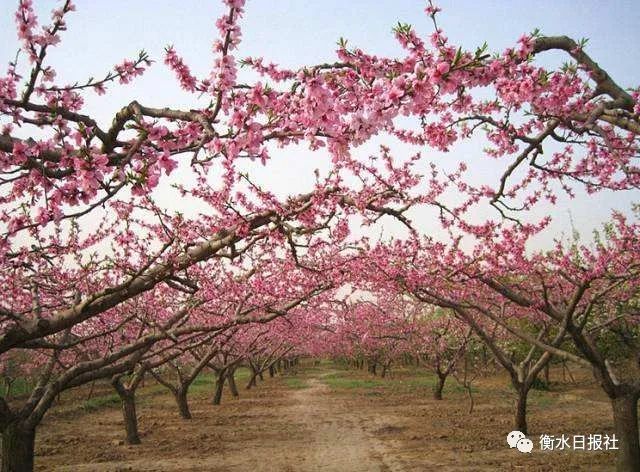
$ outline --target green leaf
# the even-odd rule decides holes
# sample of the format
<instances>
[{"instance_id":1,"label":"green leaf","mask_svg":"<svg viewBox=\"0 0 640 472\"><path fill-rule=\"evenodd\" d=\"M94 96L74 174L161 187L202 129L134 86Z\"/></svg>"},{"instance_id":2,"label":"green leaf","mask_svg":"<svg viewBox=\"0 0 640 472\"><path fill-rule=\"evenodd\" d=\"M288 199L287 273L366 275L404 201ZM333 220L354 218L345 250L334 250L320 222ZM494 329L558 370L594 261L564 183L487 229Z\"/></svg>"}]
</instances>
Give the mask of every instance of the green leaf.
<instances>
[{"instance_id":1,"label":"green leaf","mask_svg":"<svg viewBox=\"0 0 640 472\"><path fill-rule=\"evenodd\" d=\"M462 55L461 47L459 47L456 52L452 65L452 67L455 67L461 59Z\"/></svg>"}]
</instances>

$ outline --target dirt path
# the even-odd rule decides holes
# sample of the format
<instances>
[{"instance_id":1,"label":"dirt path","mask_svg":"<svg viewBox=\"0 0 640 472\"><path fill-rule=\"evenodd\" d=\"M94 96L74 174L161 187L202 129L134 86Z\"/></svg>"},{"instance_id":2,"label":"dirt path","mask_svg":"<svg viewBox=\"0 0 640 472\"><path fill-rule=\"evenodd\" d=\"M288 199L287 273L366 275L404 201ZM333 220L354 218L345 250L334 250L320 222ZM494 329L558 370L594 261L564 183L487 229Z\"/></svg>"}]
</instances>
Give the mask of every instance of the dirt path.
<instances>
[{"instance_id":1,"label":"dirt path","mask_svg":"<svg viewBox=\"0 0 640 472\"><path fill-rule=\"evenodd\" d=\"M357 472L394 472L401 469L389 465L391 460L373 432L379 425L380 418L354 408L348 399L331 391L321 379L325 372L319 376L306 377L304 388L289 388L282 382L266 382L239 400L229 400L220 407L212 407L205 396L191 398L193 420L185 421L176 417L172 399L167 396L158 397L140 411L140 425L143 432L143 444L138 446L129 446L122 443L122 422L118 408L107 409L64 422L60 421L43 431L37 470L110 472L121 471L210 471ZM80 450L73 448L82 445Z\"/></svg>"},{"instance_id":2,"label":"dirt path","mask_svg":"<svg viewBox=\"0 0 640 472\"><path fill-rule=\"evenodd\" d=\"M392 470L382 460L380 445L363 430L363 419L349 412L345 405L336 398L327 394L328 388L316 378L310 378L307 382L308 388L297 390L292 395L291 413L307 428L313 432L308 439L308 457L303 470L314 471L342 471L365 472L388 471Z\"/></svg>"},{"instance_id":3,"label":"dirt path","mask_svg":"<svg viewBox=\"0 0 640 472\"><path fill-rule=\"evenodd\" d=\"M444 400L434 401L429 393L432 379L405 372L374 383L365 372L337 370L329 366L303 369L297 374L264 379L257 388L242 390L240 400L225 396L221 406L211 405L213 384L202 384L189 395L193 420L186 421L179 418L173 396L162 392L140 396L138 405L142 445L130 446L124 444L121 412L116 404L91 411L59 412L48 415L38 432L36 444L36 472L99 472L145 471L200 472L346 472L383 471L388 472L459 471L566 470L590 472L610 470L614 459L613 451L598 453L559 452L552 455L539 451L524 456L507 448L504 437L512 426L512 409L509 400L508 379L503 374L480 380L475 413L468 415L465 393L449 385ZM598 388L585 380L578 384L555 384L553 392L535 392L531 399L530 422L533 432L556 434L612 433L609 407Z\"/></svg>"}]
</instances>

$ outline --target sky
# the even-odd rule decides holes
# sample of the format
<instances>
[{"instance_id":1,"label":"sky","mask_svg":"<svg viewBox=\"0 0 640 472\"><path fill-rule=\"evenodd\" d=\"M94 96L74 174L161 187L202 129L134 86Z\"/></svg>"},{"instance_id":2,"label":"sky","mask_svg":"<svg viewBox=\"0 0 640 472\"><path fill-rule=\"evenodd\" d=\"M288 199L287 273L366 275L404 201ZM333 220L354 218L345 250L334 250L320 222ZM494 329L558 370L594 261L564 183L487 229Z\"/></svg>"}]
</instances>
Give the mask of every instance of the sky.
<instances>
[{"instance_id":1,"label":"sky","mask_svg":"<svg viewBox=\"0 0 640 472\"><path fill-rule=\"evenodd\" d=\"M104 97L90 95L86 108L101 124L109 123L116 111L134 99L149 106L195 107L199 103L179 89L173 76L162 63L164 46L173 45L198 76L205 77L213 61L211 46L215 34L214 21L224 10L217 0L76 0L77 11L70 14L62 45L53 50L49 59L62 83L101 77L114 65L144 49L157 61L148 73L131 85L111 87ZM576 39L589 38L587 52L623 87L640 86L640 47L640 1L490 1L450 0L436 2L443 10L438 21L452 43L472 50L486 41L491 52L500 51L514 44L518 37L537 28L545 35L565 34ZM425 37L433 31L431 21L424 13L425 2L420 0L323 0L249 0L242 22L243 38L237 57L260 56L284 66L293 67L335 60L336 41L343 36L352 45L380 55L399 55L401 51L390 30L398 21L412 24ZM606 220L612 208L628 209L632 201L640 201L636 192L622 195L607 193L592 197L581 194L571 201L561 196L558 206L539 208L538 217L548 212L554 216L554 224L540 243L544 247L554 236L570 232L569 212L576 227L585 234ZM308 191L313 182L313 168L328 169L328 157L298 147L278 150L269 166L255 171L255 178L282 196ZM17 1L0 0L0 59L12 60L18 48L13 17ZM472 161L482 148L474 142L461 145L445 156L427 149L421 151L446 167L460 160ZM48 22L48 12L59 2L34 0L42 22ZM431 216L419 211L412 215L422 230L432 228ZM158 196L169 204L173 198L168 187L161 187ZM359 152L372 153L385 139L368 143ZM496 169L484 164L477 171L478 175L492 176ZM552 54L540 58L543 64L557 64L561 58ZM394 142L393 151L400 154L416 152ZM385 223L388 235L400 230L393 223ZM182 168L171 177L177 180L188 177Z\"/></svg>"}]
</instances>

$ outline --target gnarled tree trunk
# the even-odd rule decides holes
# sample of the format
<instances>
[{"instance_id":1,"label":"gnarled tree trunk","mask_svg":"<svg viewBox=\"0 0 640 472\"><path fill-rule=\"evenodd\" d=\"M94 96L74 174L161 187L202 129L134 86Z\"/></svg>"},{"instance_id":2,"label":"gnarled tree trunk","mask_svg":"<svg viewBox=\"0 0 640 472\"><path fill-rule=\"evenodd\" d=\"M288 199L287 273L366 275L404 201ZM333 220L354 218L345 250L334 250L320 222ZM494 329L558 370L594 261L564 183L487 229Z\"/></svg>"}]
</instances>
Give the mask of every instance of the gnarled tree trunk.
<instances>
[{"instance_id":1,"label":"gnarled tree trunk","mask_svg":"<svg viewBox=\"0 0 640 472\"><path fill-rule=\"evenodd\" d=\"M138 425L135 401L135 389L127 389L119 379L115 379L111 382L121 401L124 425L125 425L126 439L126 443L133 445L141 443L138 430Z\"/></svg>"},{"instance_id":2,"label":"gnarled tree trunk","mask_svg":"<svg viewBox=\"0 0 640 472\"><path fill-rule=\"evenodd\" d=\"M180 416L184 419L191 419L192 417L190 412L188 403L187 398L187 393L186 389L177 389L174 393Z\"/></svg>"},{"instance_id":3,"label":"gnarled tree trunk","mask_svg":"<svg viewBox=\"0 0 640 472\"><path fill-rule=\"evenodd\" d=\"M436 383L433 388L433 398L436 400L442 400L442 396L443 388L444 388L447 376L438 374Z\"/></svg>"},{"instance_id":4,"label":"gnarled tree trunk","mask_svg":"<svg viewBox=\"0 0 640 472\"><path fill-rule=\"evenodd\" d=\"M2 432L2 472L29 472L33 471L34 461L35 428L25 427L19 420L8 424Z\"/></svg>"},{"instance_id":5,"label":"gnarled tree trunk","mask_svg":"<svg viewBox=\"0 0 640 472\"><path fill-rule=\"evenodd\" d=\"M257 379L258 372L256 368L252 365L251 366L251 376L249 381L246 386L247 391L253 387L257 386L256 377ZM286 371L286 367L285 365L285 369Z\"/></svg>"},{"instance_id":6,"label":"gnarled tree trunk","mask_svg":"<svg viewBox=\"0 0 640 472\"><path fill-rule=\"evenodd\" d=\"M613 417L618 449L616 466L616 470L620 472L640 471L640 446L638 422L638 393L636 392L612 399Z\"/></svg>"},{"instance_id":7,"label":"gnarled tree trunk","mask_svg":"<svg viewBox=\"0 0 640 472\"><path fill-rule=\"evenodd\" d=\"M132 445L141 443L140 436L139 438L138 424L134 393L128 393L124 396L121 396L122 408L124 424L125 424L126 438L127 443Z\"/></svg>"},{"instance_id":8,"label":"gnarled tree trunk","mask_svg":"<svg viewBox=\"0 0 640 472\"><path fill-rule=\"evenodd\" d=\"M517 386L517 393L515 417L515 429L525 434L528 434L527 429L527 398L530 387L523 385Z\"/></svg>"},{"instance_id":9,"label":"gnarled tree trunk","mask_svg":"<svg viewBox=\"0 0 640 472\"><path fill-rule=\"evenodd\" d=\"M223 393L223 389L226 377L226 372L222 371L217 376L214 396L212 402L215 405L220 405Z\"/></svg>"},{"instance_id":10,"label":"gnarled tree trunk","mask_svg":"<svg viewBox=\"0 0 640 472\"><path fill-rule=\"evenodd\" d=\"M234 369L227 374L227 382L230 390L233 397L238 398L239 394L235 380L235 369Z\"/></svg>"}]
</instances>

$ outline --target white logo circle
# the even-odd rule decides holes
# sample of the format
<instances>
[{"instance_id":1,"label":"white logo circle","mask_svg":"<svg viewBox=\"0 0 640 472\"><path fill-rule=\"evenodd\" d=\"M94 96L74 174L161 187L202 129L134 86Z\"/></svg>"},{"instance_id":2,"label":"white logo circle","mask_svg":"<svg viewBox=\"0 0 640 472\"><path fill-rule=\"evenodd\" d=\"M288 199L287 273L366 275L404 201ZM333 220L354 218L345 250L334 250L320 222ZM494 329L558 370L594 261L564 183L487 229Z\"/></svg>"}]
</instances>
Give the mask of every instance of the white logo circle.
<instances>
[{"instance_id":1,"label":"white logo circle","mask_svg":"<svg viewBox=\"0 0 640 472\"><path fill-rule=\"evenodd\" d=\"M517 445L518 441L525 438L525 436L522 432L515 430L510 432L507 436L507 443L509 444L510 448L514 448L518 446Z\"/></svg>"},{"instance_id":2,"label":"white logo circle","mask_svg":"<svg viewBox=\"0 0 640 472\"><path fill-rule=\"evenodd\" d=\"M518 441L516 446L518 450L522 453L530 453L533 449L533 442L529 439L527 438L523 438Z\"/></svg>"}]
</instances>

